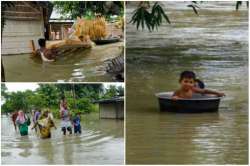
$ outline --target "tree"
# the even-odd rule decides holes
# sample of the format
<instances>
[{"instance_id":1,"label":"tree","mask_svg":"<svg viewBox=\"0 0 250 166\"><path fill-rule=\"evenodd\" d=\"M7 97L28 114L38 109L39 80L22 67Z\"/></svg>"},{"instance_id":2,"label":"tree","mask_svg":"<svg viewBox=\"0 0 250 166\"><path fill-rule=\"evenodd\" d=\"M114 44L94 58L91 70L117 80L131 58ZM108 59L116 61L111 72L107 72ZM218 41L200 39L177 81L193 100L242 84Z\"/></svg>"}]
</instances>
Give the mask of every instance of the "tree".
<instances>
[{"instance_id":1,"label":"tree","mask_svg":"<svg viewBox=\"0 0 250 166\"><path fill-rule=\"evenodd\" d=\"M123 2L121 1L106 2L104 1L57 1L53 2L55 8L63 15L70 16L71 19L76 19L78 15L79 16L92 16L92 13L100 13L104 15L108 15L113 14L119 15L122 14L123 8Z\"/></svg>"},{"instance_id":2,"label":"tree","mask_svg":"<svg viewBox=\"0 0 250 166\"><path fill-rule=\"evenodd\" d=\"M150 32L154 30L157 30L159 26L161 26L163 22L163 18L167 23L171 24L171 22L169 18L163 9L163 4L160 2L141 1L133 13L132 17L129 23L136 24L136 28L138 29L141 27L143 31L145 24L147 28ZM186 6L189 7L194 11L194 13L198 15L198 10L196 9L200 8L197 1L190 1L190 4ZM237 11L242 4L242 1L236 1L236 9ZM246 1L247 9L249 3L250 2ZM152 4L153 2L153 6Z\"/></svg>"},{"instance_id":3,"label":"tree","mask_svg":"<svg viewBox=\"0 0 250 166\"><path fill-rule=\"evenodd\" d=\"M117 90L118 92L119 97L120 96L124 96L124 90L123 86L118 86Z\"/></svg>"},{"instance_id":4,"label":"tree","mask_svg":"<svg viewBox=\"0 0 250 166\"><path fill-rule=\"evenodd\" d=\"M8 90L5 84L3 82L1 85L1 96L5 98L8 98L8 95L7 90Z\"/></svg>"},{"instance_id":5,"label":"tree","mask_svg":"<svg viewBox=\"0 0 250 166\"><path fill-rule=\"evenodd\" d=\"M59 102L59 92L55 85L53 84L39 84L39 88L37 89L37 93L41 95L41 96L44 100L45 101L45 105L48 107L57 106Z\"/></svg>"}]
</instances>

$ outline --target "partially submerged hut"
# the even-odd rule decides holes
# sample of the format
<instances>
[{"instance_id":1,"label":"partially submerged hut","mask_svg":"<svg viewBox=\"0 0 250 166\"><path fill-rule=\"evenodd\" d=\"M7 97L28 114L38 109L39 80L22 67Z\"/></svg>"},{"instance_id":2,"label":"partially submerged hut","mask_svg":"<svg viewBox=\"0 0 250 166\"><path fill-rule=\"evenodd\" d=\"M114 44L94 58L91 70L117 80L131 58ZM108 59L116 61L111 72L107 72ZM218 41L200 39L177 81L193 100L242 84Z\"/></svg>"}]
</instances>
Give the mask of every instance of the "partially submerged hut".
<instances>
[{"instance_id":1,"label":"partially submerged hut","mask_svg":"<svg viewBox=\"0 0 250 166\"><path fill-rule=\"evenodd\" d=\"M30 41L32 40L36 41L40 38L47 38L48 40L49 34L49 26L48 22L53 9L53 5L47 1L12 1L14 6L9 7L4 11L5 25L3 30L2 39L2 54L12 54L31 53L32 50L30 45ZM35 42L35 43L37 48L37 42Z\"/></svg>"},{"instance_id":2,"label":"partially submerged hut","mask_svg":"<svg viewBox=\"0 0 250 166\"><path fill-rule=\"evenodd\" d=\"M124 119L124 97L116 97L109 99L105 99L97 101L95 102L98 103L99 103L99 114L100 118L120 119Z\"/></svg>"}]
</instances>

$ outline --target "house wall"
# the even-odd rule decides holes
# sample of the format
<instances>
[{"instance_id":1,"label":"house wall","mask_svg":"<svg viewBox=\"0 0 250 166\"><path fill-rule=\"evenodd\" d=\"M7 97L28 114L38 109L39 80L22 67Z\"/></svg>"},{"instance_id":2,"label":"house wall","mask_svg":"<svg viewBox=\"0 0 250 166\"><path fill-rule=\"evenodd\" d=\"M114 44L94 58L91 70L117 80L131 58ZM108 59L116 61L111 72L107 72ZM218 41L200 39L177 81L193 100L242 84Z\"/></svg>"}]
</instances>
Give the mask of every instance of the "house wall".
<instances>
[{"instance_id":1,"label":"house wall","mask_svg":"<svg viewBox=\"0 0 250 166\"><path fill-rule=\"evenodd\" d=\"M110 103L100 103L99 107L100 111L100 118L116 118L116 109L114 104Z\"/></svg>"},{"instance_id":2,"label":"house wall","mask_svg":"<svg viewBox=\"0 0 250 166\"><path fill-rule=\"evenodd\" d=\"M31 53L32 51L30 44L30 40L34 40L34 42L37 49L38 45L37 40L42 37L44 37L44 22L42 8L38 5L34 5L33 3L24 1L16 1L14 2L15 6L7 8L5 12L4 13L5 21L5 25L3 30L2 39L2 49L1 53L4 54L12 54Z\"/></svg>"},{"instance_id":3,"label":"house wall","mask_svg":"<svg viewBox=\"0 0 250 166\"><path fill-rule=\"evenodd\" d=\"M124 118L124 102L121 102L117 103L117 118L122 119Z\"/></svg>"},{"instance_id":4,"label":"house wall","mask_svg":"<svg viewBox=\"0 0 250 166\"><path fill-rule=\"evenodd\" d=\"M28 20L24 21L14 20L6 20L6 24L4 28L2 39L2 46L1 53L4 54L16 54L27 53L31 53L32 51L30 44L30 40L34 40L34 42L37 49L38 47L37 39L44 37L43 21L35 20Z\"/></svg>"},{"instance_id":5,"label":"house wall","mask_svg":"<svg viewBox=\"0 0 250 166\"><path fill-rule=\"evenodd\" d=\"M121 103L100 103L99 107L100 111L100 118L106 118L123 119L124 117L124 106L123 102L119 102Z\"/></svg>"}]
</instances>

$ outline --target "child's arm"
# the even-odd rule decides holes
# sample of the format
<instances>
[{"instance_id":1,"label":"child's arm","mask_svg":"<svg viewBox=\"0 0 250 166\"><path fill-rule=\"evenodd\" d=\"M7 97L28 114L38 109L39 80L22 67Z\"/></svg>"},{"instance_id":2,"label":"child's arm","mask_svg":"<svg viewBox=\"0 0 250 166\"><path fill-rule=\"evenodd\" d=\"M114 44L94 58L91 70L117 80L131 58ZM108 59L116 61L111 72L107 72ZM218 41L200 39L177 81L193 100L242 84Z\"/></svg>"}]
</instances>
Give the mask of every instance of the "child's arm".
<instances>
[{"instance_id":1,"label":"child's arm","mask_svg":"<svg viewBox=\"0 0 250 166\"><path fill-rule=\"evenodd\" d=\"M175 100L182 99L179 95L179 91L175 91L172 96L172 100Z\"/></svg>"},{"instance_id":2,"label":"child's arm","mask_svg":"<svg viewBox=\"0 0 250 166\"><path fill-rule=\"evenodd\" d=\"M206 89L194 88L193 87L193 91L196 93L207 94L211 94L215 95L219 97L225 96L225 94L220 92L215 91Z\"/></svg>"}]
</instances>

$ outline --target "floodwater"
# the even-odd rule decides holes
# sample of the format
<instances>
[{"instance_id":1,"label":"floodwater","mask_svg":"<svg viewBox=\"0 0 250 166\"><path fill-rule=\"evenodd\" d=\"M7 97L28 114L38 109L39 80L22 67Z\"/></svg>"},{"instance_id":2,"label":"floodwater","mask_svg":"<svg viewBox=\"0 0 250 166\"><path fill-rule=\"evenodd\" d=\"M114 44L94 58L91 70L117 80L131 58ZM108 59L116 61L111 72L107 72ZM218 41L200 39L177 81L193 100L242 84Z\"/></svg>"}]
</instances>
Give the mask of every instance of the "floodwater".
<instances>
[{"instance_id":1,"label":"floodwater","mask_svg":"<svg viewBox=\"0 0 250 166\"><path fill-rule=\"evenodd\" d=\"M151 33L146 30L142 31L137 31L134 25L127 24L126 43L127 74L126 81L126 94L127 98L126 103L127 112L126 117L126 164L248 164L248 12L245 5L241 6L240 11L235 12L235 2L203 2L199 11L199 16L196 16L191 9L186 7L189 2L164 2L167 13L172 23L171 25L165 24L156 31ZM159 112L158 102L154 94L158 92L168 91L172 91L178 88L178 84L179 74L184 70L194 70L200 79L204 81L207 89L215 89L225 93L226 97L222 99L218 113L182 114ZM130 2L127 8L127 23L131 17L131 14L133 10Z\"/></svg>"},{"instance_id":2,"label":"floodwater","mask_svg":"<svg viewBox=\"0 0 250 166\"><path fill-rule=\"evenodd\" d=\"M123 120L99 119L98 115L84 115L81 122L82 126L82 134L77 136L73 135L69 135L63 136L60 129L60 120L56 121L57 130L52 128L52 139L40 139L34 130L29 130L29 137L25 136L21 137L19 133L15 131L13 126L9 117L5 116L1 117L2 124L1 128L2 132L1 139L1 148L2 164L73 164L124 164L124 140L123 135L124 131L123 126Z\"/></svg>"},{"instance_id":3,"label":"floodwater","mask_svg":"<svg viewBox=\"0 0 250 166\"><path fill-rule=\"evenodd\" d=\"M112 44L98 46L94 46L92 49L88 49L79 51L59 57L56 62L43 62L39 59L30 58L29 54L2 56L3 63L5 68L6 77L6 81L11 82L69 82L82 82L89 81L93 82L104 81L113 81L112 76L105 71L106 65L105 61L119 56L122 51L123 42L120 42Z\"/></svg>"}]
</instances>

